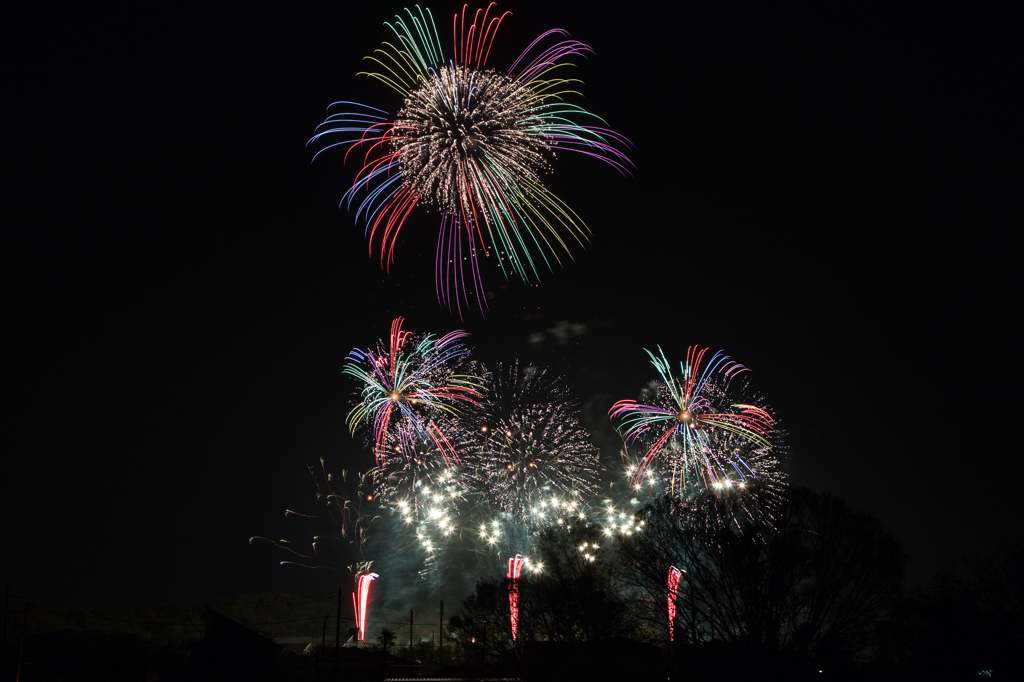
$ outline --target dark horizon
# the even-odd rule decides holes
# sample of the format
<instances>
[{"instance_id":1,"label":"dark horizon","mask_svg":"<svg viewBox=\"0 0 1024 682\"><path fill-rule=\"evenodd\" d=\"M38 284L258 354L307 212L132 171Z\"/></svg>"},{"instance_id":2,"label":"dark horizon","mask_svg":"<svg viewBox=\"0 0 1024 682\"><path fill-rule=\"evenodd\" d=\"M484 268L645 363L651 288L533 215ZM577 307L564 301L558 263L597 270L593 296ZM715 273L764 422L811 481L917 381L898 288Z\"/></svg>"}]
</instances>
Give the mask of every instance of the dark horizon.
<instances>
[{"instance_id":1,"label":"dark horizon","mask_svg":"<svg viewBox=\"0 0 1024 682\"><path fill-rule=\"evenodd\" d=\"M5 250L5 455L0 475L4 523L0 585L102 605L193 602L258 592L323 593L339 586L335 576L285 565L274 547L248 545L250 535L300 539L305 531L282 514L310 499L309 465L324 457L339 467L367 469L373 456L344 426L353 384L340 374L348 349L374 343L397 315L418 331L468 330L474 355L561 366L585 407L634 396L654 375L642 350L660 345L677 362L691 343L722 349L747 366L788 433L790 482L828 493L881 520L909 552L907 586L919 586L964 554L987 553L1022 538L1022 518L1003 489L1022 473L1002 420L1021 364L1010 349L1009 322L1017 292L1007 220L1011 194L1008 153L1011 46L995 29L997 17L901 14L832 7L812 14L664 9L614 13L584 11L579 3L514 3L498 37L501 54L517 52L544 29L562 27L596 51L577 65L586 105L634 143L632 179L590 160L560 155L548 180L554 192L584 217L593 242L537 287L501 283L496 269L486 273L493 297L486 319L453 315L437 306L433 278L433 216L411 218L389 274L340 200L358 167L326 154L313 163L306 142L331 102L344 99L393 108L393 94L355 74L384 37L382 24L406 4L392 1L351 8L333 4L310 16L292 8L242 13L174 9L23 11L13 24L21 36L14 70L17 141L14 236ZM570 344L560 345L562 322L581 325ZM456 5L434 5L435 16L448 16Z\"/></svg>"}]
</instances>

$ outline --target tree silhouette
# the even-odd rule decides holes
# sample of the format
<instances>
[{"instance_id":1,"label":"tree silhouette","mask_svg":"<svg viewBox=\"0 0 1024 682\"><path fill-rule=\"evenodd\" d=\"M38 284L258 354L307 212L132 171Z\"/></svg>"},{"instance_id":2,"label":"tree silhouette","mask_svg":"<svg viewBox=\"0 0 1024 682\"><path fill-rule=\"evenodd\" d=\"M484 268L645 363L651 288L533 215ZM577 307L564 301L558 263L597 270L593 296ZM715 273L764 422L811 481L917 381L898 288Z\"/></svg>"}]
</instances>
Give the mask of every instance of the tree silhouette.
<instances>
[{"instance_id":1,"label":"tree silhouette","mask_svg":"<svg viewBox=\"0 0 1024 682\"><path fill-rule=\"evenodd\" d=\"M619 595L613 554L609 548L602 546L603 536L598 528L575 528L571 533L557 527L541 532L531 564L543 566L539 572L524 570L519 582L519 620L517 641L513 645L510 620L507 580L484 579L479 582L474 592L464 600L462 612L451 620L449 626L466 659L509 663L518 659L524 647L532 642L594 642L614 636L632 633L635 625L631 615Z\"/></svg>"},{"instance_id":2,"label":"tree silhouette","mask_svg":"<svg viewBox=\"0 0 1024 682\"><path fill-rule=\"evenodd\" d=\"M383 628L378 638L378 642L382 648L386 651L396 642L396 633L386 628Z\"/></svg>"},{"instance_id":3,"label":"tree silhouette","mask_svg":"<svg viewBox=\"0 0 1024 682\"><path fill-rule=\"evenodd\" d=\"M622 539L619 549L627 581L639 592L634 601L643 617L667 630L667 576L671 565L683 570L677 592L675 641L690 645L725 644L744 653L744 660L806 662L833 668L870 660L875 654L883 628L891 621L900 599L905 557L901 547L876 519L853 511L841 500L795 487L772 526L765 522L751 522L734 531L687 523L686 511L670 498L654 503L642 512L646 532Z\"/></svg>"},{"instance_id":4,"label":"tree silhouette","mask_svg":"<svg viewBox=\"0 0 1024 682\"><path fill-rule=\"evenodd\" d=\"M904 660L906 667L936 680L977 679L990 676L979 671L988 671L993 679L1021 679L1024 672L1019 653L1024 647L1024 546L1019 543L1003 548L992 556L966 558L951 569L936 576L927 587L908 599L901 629L893 639L893 658Z\"/></svg>"},{"instance_id":5,"label":"tree silhouette","mask_svg":"<svg viewBox=\"0 0 1024 682\"><path fill-rule=\"evenodd\" d=\"M564 641L593 641L631 632L632 620L615 584L615 557L610 546L604 546L605 538L598 528L577 528L570 533L558 528L547 529L539 538L537 551L544 568L538 573L530 574L523 583L520 600L521 630L527 640Z\"/></svg>"}]
</instances>

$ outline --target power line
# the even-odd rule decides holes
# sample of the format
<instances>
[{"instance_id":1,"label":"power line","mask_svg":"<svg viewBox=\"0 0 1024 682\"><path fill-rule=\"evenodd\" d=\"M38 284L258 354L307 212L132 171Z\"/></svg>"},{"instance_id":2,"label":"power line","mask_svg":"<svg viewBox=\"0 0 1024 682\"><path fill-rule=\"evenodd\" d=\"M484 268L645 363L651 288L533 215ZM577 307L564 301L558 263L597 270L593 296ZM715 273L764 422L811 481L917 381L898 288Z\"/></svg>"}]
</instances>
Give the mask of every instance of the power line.
<instances>
[{"instance_id":1,"label":"power line","mask_svg":"<svg viewBox=\"0 0 1024 682\"><path fill-rule=\"evenodd\" d=\"M67 608L58 608L34 605L32 609L61 615L71 619L80 619L137 625L194 628L205 627L205 624L176 621L151 621L116 618L72 611ZM11 589L10 595L29 598L44 602L61 602L75 604L82 609L108 611L139 611L149 609L162 609L202 610L208 608L205 604L180 604L165 606L150 606L119 608L96 606L80 600L57 597L47 597L42 595ZM331 592L308 595L300 599L274 603L275 606L285 606L297 604L310 604L329 605L326 599L334 596L337 592ZM285 624L306 622L322 618L324 614L316 614L310 616L292 619L260 622L246 622L236 621L245 626L250 627ZM401 627L406 625L406 621L377 621L367 620L368 625L389 625ZM347 622L354 620L351 618L342 618ZM420 627L428 627L425 623Z\"/></svg>"},{"instance_id":2,"label":"power line","mask_svg":"<svg viewBox=\"0 0 1024 682\"><path fill-rule=\"evenodd\" d=\"M72 619L78 619L99 620L109 622L127 623L131 624L144 625L178 626L185 627L204 627L204 625L184 622L162 622L140 621L110 618L88 614L76 613L72 613L44 607L34 606L34 610L60 614Z\"/></svg>"},{"instance_id":3,"label":"power line","mask_svg":"<svg viewBox=\"0 0 1024 682\"><path fill-rule=\"evenodd\" d=\"M83 619L142 625L176 626L189 627L204 627L206 625L183 622L158 622L120 619L81 613L72 613L44 607L34 606L34 610L60 614L72 619ZM304 622L321 618L323 614L319 614L296 619L260 622L256 623L236 621L245 626L255 626Z\"/></svg>"}]
</instances>

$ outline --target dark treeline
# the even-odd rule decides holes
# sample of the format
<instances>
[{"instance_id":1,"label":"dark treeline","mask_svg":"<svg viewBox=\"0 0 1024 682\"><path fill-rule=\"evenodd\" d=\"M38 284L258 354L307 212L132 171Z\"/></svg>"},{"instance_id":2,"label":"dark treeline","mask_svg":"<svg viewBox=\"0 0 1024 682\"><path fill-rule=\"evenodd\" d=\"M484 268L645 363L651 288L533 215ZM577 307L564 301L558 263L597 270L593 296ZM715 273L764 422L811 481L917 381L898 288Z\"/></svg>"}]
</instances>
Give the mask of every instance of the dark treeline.
<instances>
[{"instance_id":1,"label":"dark treeline","mask_svg":"<svg viewBox=\"0 0 1024 682\"><path fill-rule=\"evenodd\" d=\"M208 604L186 604L114 609L77 605L70 601L47 600L45 596L23 598L14 593L16 598L9 607L9 638L20 636L23 618L27 611L26 632L35 635L58 633L84 633L94 637L113 635L138 639L151 649L187 644L201 636L203 627L200 617L208 610L213 609L268 637L274 637L318 632L323 616L335 617L334 595L330 593L309 597L275 593L241 596Z\"/></svg>"},{"instance_id":2,"label":"dark treeline","mask_svg":"<svg viewBox=\"0 0 1024 682\"><path fill-rule=\"evenodd\" d=\"M519 591L520 616L516 646L511 646L508 587L503 581L481 581L450 626L460 658L481 672L547 679L587 676L597 679L684 679L743 674L758 679L1020 679L1021 665L1016 659L1024 631L1024 554L1018 545L985 560L973 559L936 577L928 588L907 594L902 587L907 556L897 541L873 517L852 511L842 500L795 487L774 519L737 528L686 522L687 514L668 499L641 510L644 531L605 545L594 529L546 534L539 545L545 571L521 577ZM669 570L679 568L671 642L669 638Z\"/></svg>"},{"instance_id":3,"label":"dark treeline","mask_svg":"<svg viewBox=\"0 0 1024 682\"><path fill-rule=\"evenodd\" d=\"M643 531L610 539L599 526L542 532L531 564L543 564L541 572L524 571L518 583L519 628L513 644L508 580L482 579L442 628L428 614L417 614L414 646L402 612L379 612L370 647L421 662L420 673L448 677L518 677L525 680L589 678L643 680L686 679L741 674L764 680L833 679L922 679L945 680L1019 679L1022 671L1016 656L1024 644L1024 551L1018 543L989 558L968 558L934 578L926 588L908 593L902 588L906 555L897 541L872 517L852 511L842 500L794 487L772 519L738 525L692 523L693 513L667 498L639 510ZM14 680L19 650L23 661L21 680L143 679L146 671L162 670L161 679L188 679L182 652L204 636L200 618L209 605L110 610L42 603L28 607L18 600L10 604L2 675ZM265 637L318 634L328 616L332 641L336 603L329 594L312 597L268 594L219 602L212 607ZM265 680L314 675L315 659L281 651L274 668L263 671ZM680 576L673 594L667 576L675 568ZM349 608L344 603L342 637L347 638ZM670 639L669 602L675 606Z\"/></svg>"},{"instance_id":4,"label":"dark treeline","mask_svg":"<svg viewBox=\"0 0 1024 682\"><path fill-rule=\"evenodd\" d=\"M18 674L18 659L22 661L20 680L177 680L204 679L189 667L189 647L205 637L204 613L214 610L266 638L325 636L330 646L338 636L343 643L350 638L353 624L351 594L342 592L340 633L337 618L337 592L308 596L274 593L246 595L207 604L192 603L131 608L114 608L82 605L73 600L44 595L28 595L13 591L10 603L3 604L7 617L6 641L0 649L0 680L14 680ZM409 612L375 608L367 624L373 649L384 649L373 633L388 632L390 652L436 665L451 659L450 650L439 650L441 631L436 614L415 610L411 629ZM272 679L307 670L314 661L308 656L284 650L278 652L276 663L262 678ZM312 654L319 651L318 646L311 646ZM244 674L236 679L252 679Z\"/></svg>"},{"instance_id":5,"label":"dark treeline","mask_svg":"<svg viewBox=\"0 0 1024 682\"><path fill-rule=\"evenodd\" d=\"M22 662L20 680L46 680L135 679L149 670L175 670L181 667L185 648L205 636L202 615L212 608L267 637L309 634L320 631L324 615L333 617L336 607L329 594L306 597L276 593L242 596L209 604L187 604L115 609L79 605L72 601L49 598L45 595L21 595L15 592L10 603L4 605L7 616L6 641L2 651L0 679L15 680L19 657Z\"/></svg>"}]
</instances>

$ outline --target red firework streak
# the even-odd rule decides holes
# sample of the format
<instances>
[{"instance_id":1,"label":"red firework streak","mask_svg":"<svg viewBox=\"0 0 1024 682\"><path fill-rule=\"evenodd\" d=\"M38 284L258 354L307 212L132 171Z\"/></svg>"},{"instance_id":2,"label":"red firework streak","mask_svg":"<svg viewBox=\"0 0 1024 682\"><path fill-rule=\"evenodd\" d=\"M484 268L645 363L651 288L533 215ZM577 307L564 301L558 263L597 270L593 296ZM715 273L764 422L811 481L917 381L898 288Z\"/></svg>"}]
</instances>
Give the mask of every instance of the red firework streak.
<instances>
[{"instance_id":1,"label":"red firework streak","mask_svg":"<svg viewBox=\"0 0 1024 682\"><path fill-rule=\"evenodd\" d=\"M379 576L375 573L369 573L360 575L357 582L357 590L352 595L359 641L365 642L365 626L367 611L367 605L369 588L372 581Z\"/></svg>"},{"instance_id":2,"label":"red firework streak","mask_svg":"<svg viewBox=\"0 0 1024 682\"><path fill-rule=\"evenodd\" d=\"M521 555L518 554L508 560L508 568L507 577L509 581L509 597L511 624L511 629L513 641L516 641L517 637L519 613L519 588L518 581L521 573L522 559Z\"/></svg>"},{"instance_id":3,"label":"red firework streak","mask_svg":"<svg viewBox=\"0 0 1024 682\"><path fill-rule=\"evenodd\" d=\"M674 566L670 566L668 573L668 597L667 601L668 607L668 620L670 641L674 641L674 624L676 613L676 602L678 591L678 586L681 576L682 571Z\"/></svg>"}]
</instances>

